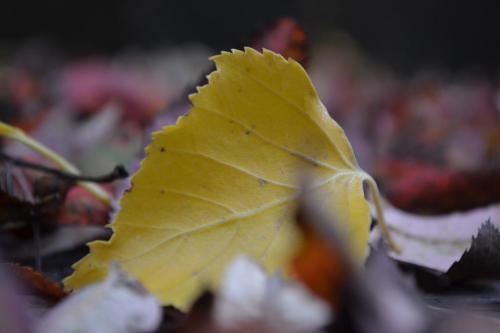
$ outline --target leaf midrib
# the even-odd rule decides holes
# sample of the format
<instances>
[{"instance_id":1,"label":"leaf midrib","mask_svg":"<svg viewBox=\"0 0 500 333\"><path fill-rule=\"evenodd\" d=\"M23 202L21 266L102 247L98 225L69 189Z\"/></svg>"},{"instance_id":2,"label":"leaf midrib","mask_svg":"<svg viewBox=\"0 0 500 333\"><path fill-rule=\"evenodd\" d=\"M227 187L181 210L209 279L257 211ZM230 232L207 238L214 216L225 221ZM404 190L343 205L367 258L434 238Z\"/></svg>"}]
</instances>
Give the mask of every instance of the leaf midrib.
<instances>
[{"instance_id":1,"label":"leaf midrib","mask_svg":"<svg viewBox=\"0 0 500 333\"><path fill-rule=\"evenodd\" d=\"M303 109L300 105L298 105L284 96L279 92L272 87L267 84L263 81L257 78L249 73L243 71L240 67L231 65L230 63L225 65L237 72L242 76L250 79L260 85L263 89L268 91L274 95L299 112L299 114L319 128L320 132L325 136L332 146L334 151L341 157L343 162L348 166L352 168L356 168L349 159L344 154L330 137L322 126L315 121L308 112ZM313 86L312 88L315 94L315 98L318 99L317 93ZM220 72L220 69L217 70Z\"/></svg>"},{"instance_id":2,"label":"leaf midrib","mask_svg":"<svg viewBox=\"0 0 500 333\"><path fill-rule=\"evenodd\" d=\"M132 257L126 258L121 262L126 262L138 259L146 255L154 249L165 244L181 237L185 237L198 232L203 232L222 225L226 225L242 219L257 215L267 210L295 200L299 196L299 192L294 194L280 199L273 202L242 213L236 213L226 217L222 220L205 224L201 226L180 232L166 239L146 250ZM362 170L350 170L348 171L339 172L332 176L322 180L310 187L315 190L316 190L344 176L359 177L364 179L366 175Z\"/></svg>"}]
</instances>

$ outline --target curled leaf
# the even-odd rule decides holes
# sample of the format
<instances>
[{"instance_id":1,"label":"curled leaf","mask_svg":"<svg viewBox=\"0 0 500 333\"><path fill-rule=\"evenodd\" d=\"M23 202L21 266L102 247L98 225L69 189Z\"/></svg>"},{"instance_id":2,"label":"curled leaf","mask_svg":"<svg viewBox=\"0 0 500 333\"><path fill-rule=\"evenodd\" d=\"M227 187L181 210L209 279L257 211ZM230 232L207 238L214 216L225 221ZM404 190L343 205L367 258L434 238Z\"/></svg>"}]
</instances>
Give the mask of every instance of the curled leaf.
<instances>
[{"instance_id":1,"label":"curled leaf","mask_svg":"<svg viewBox=\"0 0 500 333\"><path fill-rule=\"evenodd\" d=\"M425 216L408 213L400 210L386 203L384 208L387 224L394 239L401 248L400 253L391 253L392 257L400 261L419 265L442 272L446 272L454 262L459 260L462 255L471 245L471 238L475 236L482 223L489 219L496 227L500 227L500 205L493 205L482 208L478 208L465 212L458 212L436 216ZM372 234L372 241L376 240L379 236L376 228Z\"/></svg>"}]
</instances>

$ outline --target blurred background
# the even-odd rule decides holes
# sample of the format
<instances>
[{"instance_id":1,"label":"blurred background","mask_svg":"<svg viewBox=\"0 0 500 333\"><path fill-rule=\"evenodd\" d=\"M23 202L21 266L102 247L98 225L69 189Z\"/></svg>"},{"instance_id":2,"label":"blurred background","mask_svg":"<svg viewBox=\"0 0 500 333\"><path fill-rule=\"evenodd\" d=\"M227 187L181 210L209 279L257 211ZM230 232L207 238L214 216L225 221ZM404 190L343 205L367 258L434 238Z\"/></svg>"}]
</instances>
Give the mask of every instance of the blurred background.
<instances>
[{"instance_id":1,"label":"blurred background","mask_svg":"<svg viewBox=\"0 0 500 333\"><path fill-rule=\"evenodd\" d=\"M62 49L66 54L75 55L102 53L115 53L129 47L154 48L188 42L200 42L216 50L227 49L246 42L257 30L265 27L281 16L291 16L297 19L309 33L312 43L323 41L333 33L342 32L353 38L370 57L399 71L408 73L425 66L440 66L454 70L461 69L482 69L495 72L497 68L500 51L498 40L500 29L496 2L487 0L469 1L417 1L403 2L395 0L368 1L358 0L326 0L306 1L302 0L274 1L255 0L242 2L229 0L210 2L190 0L179 2L156 0L136 1L130 0L88 1L71 3L61 0L43 2L31 0L2 1L0 8L1 43L3 52L31 40L43 40Z\"/></svg>"},{"instance_id":2,"label":"blurred background","mask_svg":"<svg viewBox=\"0 0 500 333\"><path fill-rule=\"evenodd\" d=\"M375 175L386 197L399 207L412 212L438 214L467 209L496 202L500 194L499 66L500 52L500 23L494 1L362 1L358 0L220 1L213 2L186 0L179 2L152 0L139 1L123 0L73 2L16 0L0 2L0 119L20 127L74 162L86 173L100 174L120 163L135 171L151 131L173 123L177 117L188 110L187 94L200 84L211 67L208 57L221 51L246 46L265 47L297 60L306 67L324 103L332 115L344 128L363 168ZM30 154L11 143L3 145L6 151L16 155Z\"/></svg>"}]
</instances>

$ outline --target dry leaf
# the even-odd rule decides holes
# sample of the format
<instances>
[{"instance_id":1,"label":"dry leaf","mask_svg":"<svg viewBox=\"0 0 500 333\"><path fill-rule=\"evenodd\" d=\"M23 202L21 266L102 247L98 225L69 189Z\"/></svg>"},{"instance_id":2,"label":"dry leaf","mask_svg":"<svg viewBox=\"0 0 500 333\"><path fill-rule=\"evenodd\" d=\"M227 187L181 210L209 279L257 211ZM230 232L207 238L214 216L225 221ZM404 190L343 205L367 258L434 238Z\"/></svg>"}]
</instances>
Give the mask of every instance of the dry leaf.
<instances>
[{"instance_id":1,"label":"dry leaf","mask_svg":"<svg viewBox=\"0 0 500 333\"><path fill-rule=\"evenodd\" d=\"M30 295L32 295L43 300L48 304L53 305L65 298L69 294L61 286L61 285L51 280L40 272L30 267L13 264L3 264L2 267L19 282L22 287L24 292Z\"/></svg>"},{"instance_id":2,"label":"dry leaf","mask_svg":"<svg viewBox=\"0 0 500 333\"><path fill-rule=\"evenodd\" d=\"M287 264L297 243L298 234L293 222L293 206L298 195L297 178L299 171L309 174L313 180L312 187L330 213L336 215L348 237L350 250L360 263L366 257L370 212L363 191L363 181L367 180L373 191L377 188L371 177L359 168L350 145L342 129L329 117L304 69L294 60L287 60L268 50L262 54L247 47L244 52L236 50L213 57L218 70L209 75L209 83L192 96L193 109L174 126L168 127L155 134L140 171L133 177L133 187L121 200L122 209L111 226L115 234L109 242L90 243L91 254L75 265L76 272L65 281L68 287L79 288L104 277L110 261L119 261L125 270L135 275L163 302L186 308L204 287L218 285L223 270L236 254L245 253L255 258L268 270L273 271Z\"/></svg>"},{"instance_id":3,"label":"dry leaf","mask_svg":"<svg viewBox=\"0 0 500 333\"><path fill-rule=\"evenodd\" d=\"M500 205L494 205L465 212L460 212L436 216L423 216L404 212L386 203L384 209L387 224L395 241L400 247L400 253L390 253L392 257L400 261L419 265L442 272L446 272L454 262L459 260L465 250L469 249L473 237L484 221L491 219L492 223L498 227L500 223ZM376 227L371 236L371 242L376 242L380 235Z\"/></svg>"}]
</instances>

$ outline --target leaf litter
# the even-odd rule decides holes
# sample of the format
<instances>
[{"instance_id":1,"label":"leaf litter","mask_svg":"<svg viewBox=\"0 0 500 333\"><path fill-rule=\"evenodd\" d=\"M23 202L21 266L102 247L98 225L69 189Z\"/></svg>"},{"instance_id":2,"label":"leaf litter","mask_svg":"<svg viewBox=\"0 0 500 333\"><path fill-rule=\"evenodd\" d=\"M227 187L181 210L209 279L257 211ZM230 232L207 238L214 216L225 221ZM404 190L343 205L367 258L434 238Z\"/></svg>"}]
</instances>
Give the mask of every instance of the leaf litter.
<instances>
[{"instance_id":1,"label":"leaf litter","mask_svg":"<svg viewBox=\"0 0 500 333\"><path fill-rule=\"evenodd\" d=\"M297 266L293 259L285 275L302 281L310 291L330 306L332 322L320 331L372 332L378 331L427 332L484 332L497 330L498 324L490 318L497 315L496 300L496 261L496 211L497 175L492 171L498 160L498 139L493 132L498 120L491 117L493 89L482 81L445 83L434 78L413 82L412 90L406 90L408 84L364 63L360 55L346 57L349 62L338 62L338 52L321 65L321 74L327 74L335 66L341 64L326 80L314 75L315 82L319 82L322 99L348 134L362 164L379 181L392 203L406 210L430 215L410 215L387 205L384 210L406 258L397 263L413 276L424 294L419 293L408 279L401 276L389 259L381 254L379 249L370 256L365 271L350 263L349 256L340 255L342 246L321 240L332 223L327 224L320 233L305 229L298 228L300 237L305 237L305 259ZM44 119L57 120L64 112L58 112L48 103L33 104L33 98L43 98L49 89L34 90L31 96L16 92L15 101L9 104L22 111L9 118L31 134L42 124L47 126L38 136L51 147L64 144L71 159L92 172L109 170L109 162L120 156L121 146L128 162L141 146L142 129L155 115L154 109L180 92L164 94L160 99L152 90L134 89L138 79L116 81L132 72L122 71L123 58L121 64L108 72L103 62L86 72L74 67L73 103L68 104L78 112L64 120L79 135L52 137L56 132ZM69 214L56 214L54 230L42 235L41 251L49 264L55 257L67 257L69 253L86 253L77 247L86 237L75 239L73 235L84 235L89 226L71 227L76 224L105 224L110 207L101 209L91 200L84 203L81 199L88 194L77 187L70 191L62 208ZM219 295L205 292L186 314L170 306L164 306L159 332L221 331L274 331L273 326L259 320L227 329L220 326L213 314L217 303L221 302ZM283 19L256 39L253 45L292 55L299 62L309 57L303 31L289 19ZM17 292L4 299L16 313L0 324L13 332L27 332L31 319L17 320L29 311L30 305L11 306L22 302ZM188 108L181 100L166 108L156 118L160 124L170 123ZM30 71L26 69L11 88L18 89L29 80L39 80L44 71L25 76ZM9 146L7 151L15 156L27 156L29 161L40 163L40 158ZM439 132L435 126L442 117L455 120ZM22 257L31 257L34 251L24 239L18 243L26 248ZM467 126L459 126L467 116L467 110L478 110ZM430 293L422 283L422 275L437 289ZM430 187L412 179L427 174ZM166 59L159 56L154 61L140 65L141 70ZM107 132L118 124L121 131L110 136ZM97 97L104 90L108 96L96 105ZM484 226L476 237L480 224L489 219L492 224ZM337 80L333 89L325 90L330 80ZM35 106L35 118L24 111ZM318 68L315 51L311 70ZM96 78L97 85L81 86ZM68 200L76 206L68 212ZM12 248L5 255L14 259ZM475 208L491 202L490 208ZM116 191L117 186L107 186L107 190ZM377 158L380 164L374 163L372 158L378 154ZM33 84L43 87L41 79ZM436 212L453 214L433 216ZM88 240L98 237L88 233ZM6 234L1 232L2 246ZM87 76L90 81L77 79ZM170 113L177 106L180 111Z\"/></svg>"}]
</instances>

